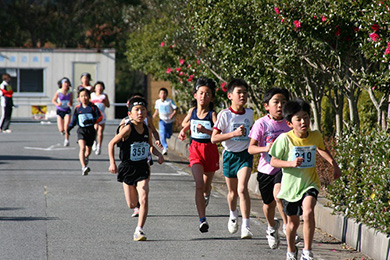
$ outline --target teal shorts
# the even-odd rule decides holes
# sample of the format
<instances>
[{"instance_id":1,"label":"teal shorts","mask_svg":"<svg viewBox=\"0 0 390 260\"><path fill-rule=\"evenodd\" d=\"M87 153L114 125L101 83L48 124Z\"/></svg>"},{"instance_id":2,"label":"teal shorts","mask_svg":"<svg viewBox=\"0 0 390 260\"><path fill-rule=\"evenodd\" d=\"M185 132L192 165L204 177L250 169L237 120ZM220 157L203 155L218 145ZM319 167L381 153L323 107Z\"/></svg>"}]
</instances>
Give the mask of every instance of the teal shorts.
<instances>
[{"instance_id":1,"label":"teal shorts","mask_svg":"<svg viewBox=\"0 0 390 260\"><path fill-rule=\"evenodd\" d=\"M247 150L243 150L245 151L238 152L234 152L224 151L223 156L223 173L225 177L232 178L237 178L237 174L240 169L244 167L247 167L252 168L253 164L253 155L250 155Z\"/></svg>"}]
</instances>

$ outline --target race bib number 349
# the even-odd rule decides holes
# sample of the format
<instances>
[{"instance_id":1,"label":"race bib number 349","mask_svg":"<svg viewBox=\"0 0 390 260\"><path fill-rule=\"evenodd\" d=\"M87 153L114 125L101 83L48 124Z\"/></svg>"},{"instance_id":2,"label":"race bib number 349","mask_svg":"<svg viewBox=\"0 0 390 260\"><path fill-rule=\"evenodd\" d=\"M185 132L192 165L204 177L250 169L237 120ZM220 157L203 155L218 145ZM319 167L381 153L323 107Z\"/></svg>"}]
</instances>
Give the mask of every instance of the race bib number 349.
<instances>
[{"instance_id":1,"label":"race bib number 349","mask_svg":"<svg viewBox=\"0 0 390 260\"><path fill-rule=\"evenodd\" d=\"M149 144L144 142L139 142L141 143L135 143L131 144L130 151L130 160L133 161L140 161L146 159L147 159L149 151Z\"/></svg>"},{"instance_id":2,"label":"race bib number 349","mask_svg":"<svg viewBox=\"0 0 390 260\"><path fill-rule=\"evenodd\" d=\"M298 167L296 168L311 168L315 167L316 151L316 146L294 146L293 149L293 156L292 160L294 160L299 157L302 157L304 160L302 164Z\"/></svg>"}]
</instances>

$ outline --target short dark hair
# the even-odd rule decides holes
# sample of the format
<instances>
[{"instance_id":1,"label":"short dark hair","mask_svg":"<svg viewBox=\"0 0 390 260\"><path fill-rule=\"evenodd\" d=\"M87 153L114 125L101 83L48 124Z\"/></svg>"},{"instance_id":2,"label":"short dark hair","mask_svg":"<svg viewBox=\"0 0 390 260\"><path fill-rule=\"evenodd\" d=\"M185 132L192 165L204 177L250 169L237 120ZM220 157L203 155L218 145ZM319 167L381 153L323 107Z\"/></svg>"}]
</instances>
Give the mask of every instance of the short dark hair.
<instances>
[{"instance_id":1,"label":"short dark hair","mask_svg":"<svg viewBox=\"0 0 390 260\"><path fill-rule=\"evenodd\" d=\"M91 75L90 73L86 72L85 72L81 74L80 79L85 76L90 80L92 80Z\"/></svg>"},{"instance_id":2,"label":"short dark hair","mask_svg":"<svg viewBox=\"0 0 390 260\"><path fill-rule=\"evenodd\" d=\"M78 96L80 96L81 92L86 92L89 98L91 97L91 91L86 88L83 88L79 90Z\"/></svg>"},{"instance_id":3,"label":"short dark hair","mask_svg":"<svg viewBox=\"0 0 390 260\"><path fill-rule=\"evenodd\" d=\"M104 82L100 81L97 81L94 85L93 89L95 89L95 88L98 84L102 85L103 89L104 90L105 90L105 86Z\"/></svg>"},{"instance_id":4,"label":"short dark hair","mask_svg":"<svg viewBox=\"0 0 390 260\"><path fill-rule=\"evenodd\" d=\"M2 76L2 80L4 81L8 79L12 79L11 78L10 74L6 73L5 72Z\"/></svg>"},{"instance_id":5,"label":"short dark hair","mask_svg":"<svg viewBox=\"0 0 390 260\"><path fill-rule=\"evenodd\" d=\"M60 79L57 83L59 88L62 88L62 84L64 80L65 81L68 82L69 86L70 87L71 87L71 83L69 79L70 78L64 77Z\"/></svg>"},{"instance_id":6,"label":"short dark hair","mask_svg":"<svg viewBox=\"0 0 390 260\"><path fill-rule=\"evenodd\" d=\"M271 100L273 96L277 94L281 94L285 96L287 102L288 100L289 102L289 96L290 98L289 91L287 89L281 88L272 88L268 90L264 93L263 100L264 105L266 103L268 104L270 100Z\"/></svg>"},{"instance_id":7,"label":"short dark hair","mask_svg":"<svg viewBox=\"0 0 390 260\"><path fill-rule=\"evenodd\" d=\"M286 120L287 121L291 123L291 120L294 115L301 111L307 112L310 117L310 114L311 108L309 104L310 103L308 103L302 99L298 98L297 99L290 101L289 101L284 105L283 110L283 115Z\"/></svg>"},{"instance_id":8,"label":"short dark hair","mask_svg":"<svg viewBox=\"0 0 390 260\"><path fill-rule=\"evenodd\" d=\"M195 94L198 91L199 87L205 86L209 88L210 88L213 98L215 95L216 83L212 79L204 77L199 77L194 83L193 93ZM192 100L191 104L193 108L194 107L197 107L197 102L196 100ZM210 102L209 106L209 110L213 110L214 106L213 102Z\"/></svg>"},{"instance_id":9,"label":"short dark hair","mask_svg":"<svg viewBox=\"0 0 390 260\"><path fill-rule=\"evenodd\" d=\"M159 89L159 94L162 90L163 91L168 95L168 90L165 88L163 87Z\"/></svg>"},{"instance_id":10,"label":"short dark hair","mask_svg":"<svg viewBox=\"0 0 390 260\"><path fill-rule=\"evenodd\" d=\"M248 89L249 91L249 86L246 82L246 81L242 79L235 78L233 79L228 83L227 90L228 93L232 93L234 90L234 88L239 87L245 87L247 91Z\"/></svg>"}]
</instances>

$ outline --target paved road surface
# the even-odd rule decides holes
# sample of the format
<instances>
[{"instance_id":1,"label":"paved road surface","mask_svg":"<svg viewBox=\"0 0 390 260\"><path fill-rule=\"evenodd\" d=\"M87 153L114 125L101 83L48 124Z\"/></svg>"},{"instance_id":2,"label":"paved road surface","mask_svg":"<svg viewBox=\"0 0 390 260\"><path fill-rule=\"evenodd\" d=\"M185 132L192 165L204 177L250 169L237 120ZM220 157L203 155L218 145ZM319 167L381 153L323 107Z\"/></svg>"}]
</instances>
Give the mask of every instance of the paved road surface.
<instances>
[{"instance_id":1,"label":"paved road surface","mask_svg":"<svg viewBox=\"0 0 390 260\"><path fill-rule=\"evenodd\" d=\"M129 216L133 213L127 208L121 184L116 181L116 177L108 172L107 142L113 137L115 126L108 124L101 156L91 155L89 164L92 170L89 176L81 176L81 167L78 160L78 147L76 143L76 130L72 131L70 147L62 147L63 139L57 131L55 124L36 124L12 124L12 134L0 134L0 260L40 259L58 260L63 259L229 259L285 259L286 245L284 239L280 249L274 250L269 249L266 242L264 220L253 218L251 224L254 238L250 240L241 240L238 233L231 235L227 230L228 210L224 190L223 179L217 178L207 212L210 229L208 233L201 234L198 229L198 220L194 200L194 183L186 162L181 158L172 154L166 157L166 163L162 165L153 165L150 186L150 204L148 219L144 230L148 238L147 242L133 242L132 237L137 221ZM316 252L318 259L361 259L359 254L343 249L339 242L316 243ZM259 199L254 198L254 204L260 205Z\"/></svg>"}]
</instances>

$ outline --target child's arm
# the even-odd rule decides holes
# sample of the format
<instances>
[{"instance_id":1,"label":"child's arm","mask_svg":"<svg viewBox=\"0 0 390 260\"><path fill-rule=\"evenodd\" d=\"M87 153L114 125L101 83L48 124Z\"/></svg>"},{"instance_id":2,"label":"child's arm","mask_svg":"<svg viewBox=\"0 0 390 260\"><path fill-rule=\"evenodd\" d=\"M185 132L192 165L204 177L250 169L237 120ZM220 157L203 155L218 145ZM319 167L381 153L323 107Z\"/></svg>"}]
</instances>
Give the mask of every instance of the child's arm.
<instances>
[{"instance_id":1,"label":"child's arm","mask_svg":"<svg viewBox=\"0 0 390 260\"><path fill-rule=\"evenodd\" d=\"M251 139L250 142L248 149L248 153L252 155L258 154L261 153L265 153L269 152L271 148L273 143L269 143L267 146L263 147L258 146L258 141L255 139Z\"/></svg>"},{"instance_id":2,"label":"child's arm","mask_svg":"<svg viewBox=\"0 0 390 260\"><path fill-rule=\"evenodd\" d=\"M237 137L245 135L245 129L244 125L242 125L235 130L235 131L223 134L221 134L221 131L217 129L214 128L211 138L211 142L214 143L225 141L235 137Z\"/></svg>"},{"instance_id":3,"label":"child's arm","mask_svg":"<svg viewBox=\"0 0 390 260\"><path fill-rule=\"evenodd\" d=\"M114 149L116 144L130 135L131 131L131 129L130 125L128 125L123 128L120 131L117 135L113 137L113 139L109 142L108 146L109 160L110 161L109 172L113 173L113 174L117 173L117 167L115 161L115 154Z\"/></svg>"},{"instance_id":4,"label":"child's arm","mask_svg":"<svg viewBox=\"0 0 390 260\"><path fill-rule=\"evenodd\" d=\"M70 123L68 127L68 134L70 134L70 132L73 128L74 127L75 127L78 122L78 115L77 110L78 112L77 106L75 110L73 113L73 115Z\"/></svg>"},{"instance_id":5,"label":"child's arm","mask_svg":"<svg viewBox=\"0 0 390 260\"><path fill-rule=\"evenodd\" d=\"M161 143L159 134L154 125L153 122L152 118L148 115L147 114L147 118L148 126L149 128L152 133L152 134L155 139L155 143L158 147L162 148L162 144Z\"/></svg>"},{"instance_id":6,"label":"child's arm","mask_svg":"<svg viewBox=\"0 0 390 260\"><path fill-rule=\"evenodd\" d=\"M153 115L153 118L156 118L159 112L159 109L155 109L155 111Z\"/></svg>"},{"instance_id":7,"label":"child's arm","mask_svg":"<svg viewBox=\"0 0 390 260\"><path fill-rule=\"evenodd\" d=\"M57 102L58 96L58 92L56 92L52 100L52 103L56 106L61 106L61 100L58 104Z\"/></svg>"},{"instance_id":8,"label":"child's arm","mask_svg":"<svg viewBox=\"0 0 390 260\"><path fill-rule=\"evenodd\" d=\"M190 128L190 122L191 114L194 108L191 108L188 112L186 116L183 120L182 123L182 127L183 127L180 132L178 138L180 139L178 140L184 141L186 138L186 133Z\"/></svg>"},{"instance_id":9,"label":"child's arm","mask_svg":"<svg viewBox=\"0 0 390 260\"><path fill-rule=\"evenodd\" d=\"M333 157L330 153L328 149L322 150L318 148L317 149L317 150L321 157L323 157L327 162L333 166L334 172L334 179L337 179L341 177L341 171L337 163Z\"/></svg>"},{"instance_id":10,"label":"child's arm","mask_svg":"<svg viewBox=\"0 0 390 260\"><path fill-rule=\"evenodd\" d=\"M293 161L286 161L272 157L270 163L271 166L275 168L294 168L298 167L302 164L304 160L302 157L298 157Z\"/></svg>"},{"instance_id":11,"label":"child's arm","mask_svg":"<svg viewBox=\"0 0 390 260\"><path fill-rule=\"evenodd\" d=\"M170 120L174 117L177 112L177 109L173 109L173 111L171 115L169 117Z\"/></svg>"},{"instance_id":12,"label":"child's arm","mask_svg":"<svg viewBox=\"0 0 390 260\"><path fill-rule=\"evenodd\" d=\"M155 155L158 156L158 163L161 164L164 162L164 158L162 154L154 147L152 141L152 137L150 133L151 132L149 128L149 138L150 152Z\"/></svg>"},{"instance_id":13,"label":"child's arm","mask_svg":"<svg viewBox=\"0 0 390 260\"><path fill-rule=\"evenodd\" d=\"M105 99L103 101L104 105L108 108L110 107L110 103L109 100L108 95L105 95Z\"/></svg>"},{"instance_id":14,"label":"child's arm","mask_svg":"<svg viewBox=\"0 0 390 260\"><path fill-rule=\"evenodd\" d=\"M71 109L73 105L73 94L71 91L70 95L70 99L68 105Z\"/></svg>"}]
</instances>

